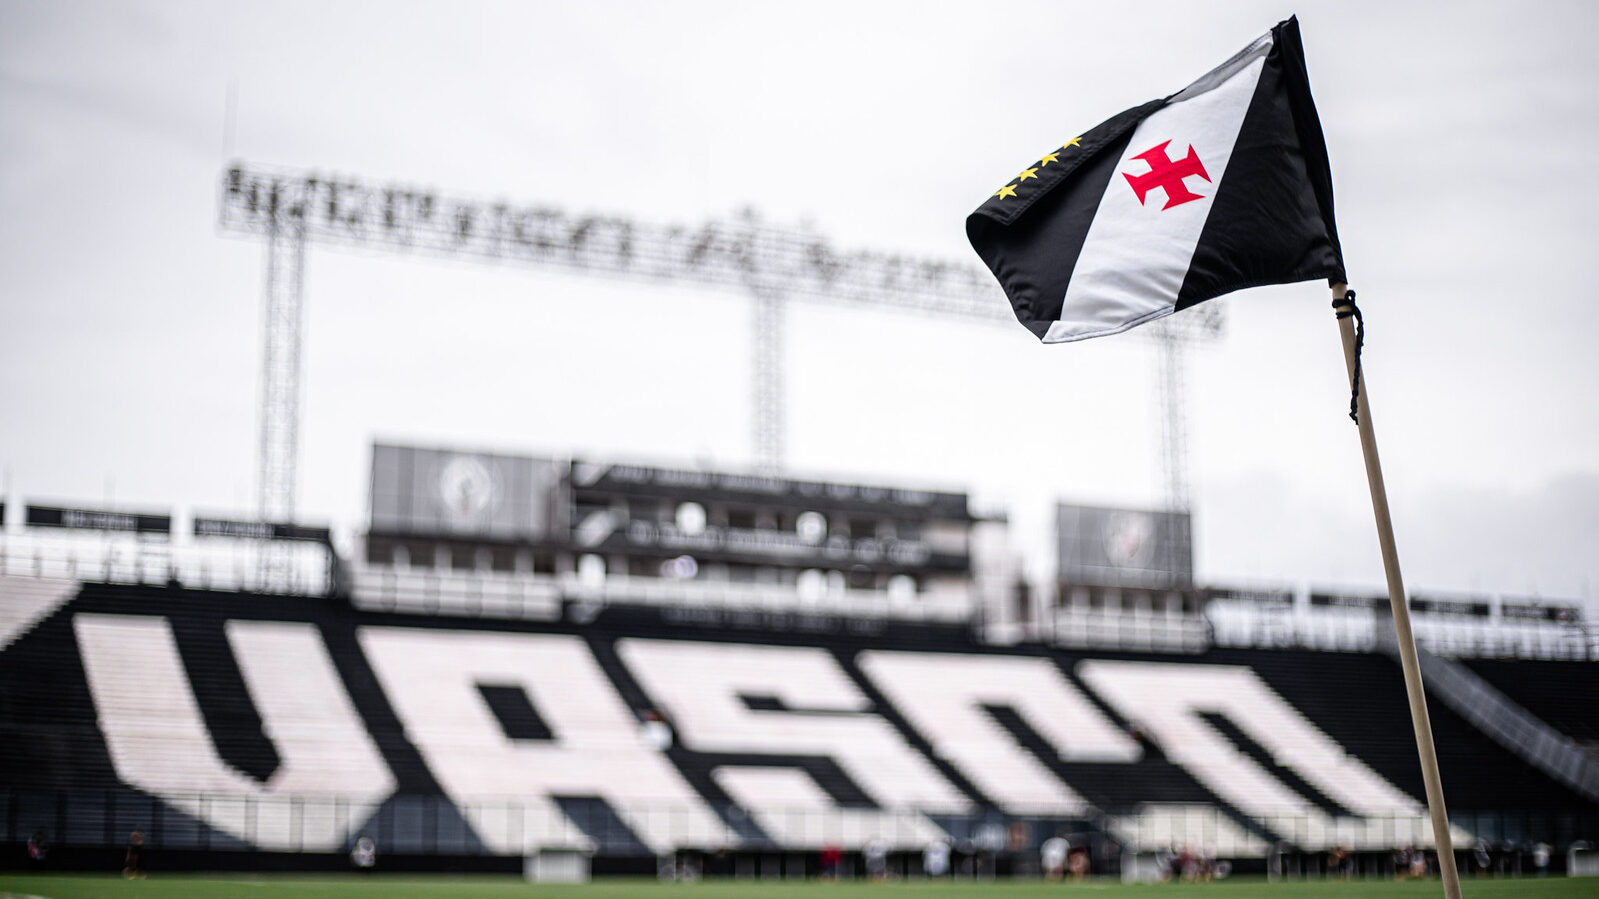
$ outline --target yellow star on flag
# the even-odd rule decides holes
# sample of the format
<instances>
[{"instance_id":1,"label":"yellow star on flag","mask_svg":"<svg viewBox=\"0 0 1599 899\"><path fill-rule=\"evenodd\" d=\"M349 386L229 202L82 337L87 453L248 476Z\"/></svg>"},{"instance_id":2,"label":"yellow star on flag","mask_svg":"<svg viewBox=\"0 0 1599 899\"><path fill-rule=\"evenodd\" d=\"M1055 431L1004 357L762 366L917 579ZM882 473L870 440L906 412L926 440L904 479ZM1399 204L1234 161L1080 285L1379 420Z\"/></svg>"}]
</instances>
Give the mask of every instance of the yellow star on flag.
<instances>
[{"instance_id":1,"label":"yellow star on flag","mask_svg":"<svg viewBox=\"0 0 1599 899\"><path fill-rule=\"evenodd\" d=\"M1079 146L1081 137L1074 137L1061 146L1063 150L1069 147Z\"/></svg>"},{"instance_id":2,"label":"yellow star on flag","mask_svg":"<svg viewBox=\"0 0 1599 899\"><path fill-rule=\"evenodd\" d=\"M1041 158L1040 167L1046 166L1048 164L1053 163L1058 161L1059 153L1049 153L1051 154L1046 154Z\"/></svg>"},{"instance_id":3,"label":"yellow star on flag","mask_svg":"<svg viewBox=\"0 0 1599 899\"><path fill-rule=\"evenodd\" d=\"M1008 184L995 192L994 196L1002 198L1009 197L1015 197L1016 193L1015 186Z\"/></svg>"},{"instance_id":4,"label":"yellow star on flag","mask_svg":"<svg viewBox=\"0 0 1599 899\"><path fill-rule=\"evenodd\" d=\"M1030 178L1036 178L1037 168L1027 168L1022 171L1018 177L1018 183L1026 180Z\"/></svg>"}]
</instances>

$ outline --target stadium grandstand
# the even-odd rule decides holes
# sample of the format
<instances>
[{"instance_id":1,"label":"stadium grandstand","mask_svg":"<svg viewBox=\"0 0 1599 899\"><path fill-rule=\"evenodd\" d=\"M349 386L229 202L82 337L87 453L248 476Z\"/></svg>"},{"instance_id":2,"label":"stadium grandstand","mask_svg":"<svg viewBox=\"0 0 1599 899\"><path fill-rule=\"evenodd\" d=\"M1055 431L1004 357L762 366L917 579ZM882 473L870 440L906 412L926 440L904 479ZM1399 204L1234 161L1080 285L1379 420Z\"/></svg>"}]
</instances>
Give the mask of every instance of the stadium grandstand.
<instances>
[{"instance_id":1,"label":"stadium grandstand","mask_svg":"<svg viewBox=\"0 0 1599 899\"><path fill-rule=\"evenodd\" d=\"M544 881L611 873L779 878L874 872L968 876L1043 876L1042 844L1063 837L1070 865L1131 880L1156 878L1182 864L1291 877L1346 871L1385 878L1425 856L1433 840L1384 596L1314 588L1196 583L1187 515L1061 504L1053 579L1033 581L1016 559L1005 515L974 511L964 492L384 444L372 447L369 526L350 547L325 530L153 510L107 510L12 500L0 513L0 866L60 870L119 868L132 830L142 831L144 865L161 870L343 870L362 858L383 870L521 872ZM1591 869L1599 824L1599 642L1575 605L1524 597L1426 595L1411 598L1460 868L1506 874Z\"/></svg>"}]
</instances>

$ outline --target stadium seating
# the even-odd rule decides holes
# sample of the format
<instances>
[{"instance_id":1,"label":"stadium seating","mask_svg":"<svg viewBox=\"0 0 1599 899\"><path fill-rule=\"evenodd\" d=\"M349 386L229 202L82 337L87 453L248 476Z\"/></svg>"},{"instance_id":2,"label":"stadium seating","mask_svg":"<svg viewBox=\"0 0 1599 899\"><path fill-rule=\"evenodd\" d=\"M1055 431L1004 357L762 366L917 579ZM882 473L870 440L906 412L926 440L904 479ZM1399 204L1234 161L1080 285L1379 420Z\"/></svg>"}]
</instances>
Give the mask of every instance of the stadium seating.
<instances>
[{"instance_id":1,"label":"stadium seating","mask_svg":"<svg viewBox=\"0 0 1599 899\"><path fill-rule=\"evenodd\" d=\"M486 828L479 833L496 851L521 853L557 840L564 844L582 835L562 823L554 801L559 796L601 797L615 809L633 808L639 812L633 833L653 850L663 850L677 840L701 846L720 839L725 829L664 757L646 745L636 720L604 676L581 639L574 636L384 627L361 629L360 640L405 727L447 794L463 807L519 802L523 821L519 844L510 844L511 830ZM549 739L511 737L478 692L485 685L523 690L533 708L548 722Z\"/></svg>"},{"instance_id":2,"label":"stadium seating","mask_svg":"<svg viewBox=\"0 0 1599 899\"><path fill-rule=\"evenodd\" d=\"M219 758L166 619L160 617L84 614L73 621L100 725L120 779L223 831L269 848L338 849L350 820L365 817L393 790L394 781L349 702L314 626L309 624L236 620L228 623L229 640L265 735L279 760L269 778L252 777Z\"/></svg>"},{"instance_id":3,"label":"stadium seating","mask_svg":"<svg viewBox=\"0 0 1599 899\"><path fill-rule=\"evenodd\" d=\"M1418 804L1351 757L1273 692L1248 667L1123 661L1087 660L1077 667L1085 681L1127 718L1139 721L1166 747L1167 755L1182 764L1235 807L1255 815L1313 808L1313 804L1271 776L1202 717L1205 713L1221 716L1265 749L1275 765L1288 768L1341 808L1357 814L1418 813Z\"/></svg>"},{"instance_id":4,"label":"stadium seating","mask_svg":"<svg viewBox=\"0 0 1599 899\"><path fill-rule=\"evenodd\" d=\"M858 848L876 837L896 849L916 850L946 835L926 815L910 810L895 811L837 805L809 774L797 768L720 766L713 777L735 802L751 811L756 823L776 844L789 849L818 849L828 844Z\"/></svg>"},{"instance_id":5,"label":"stadium seating","mask_svg":"<svg viewBox=\"0 0 1599 899\"><path fill-rule=\"evenodd\" d=\"M1430 841L1401 680L1395 662L1381 654L1221 648L1178 654L977 646L964 631L905 621L885 630L834 618L772 620L682 616L653 607L602 617L498 616L472 606L408 614L320 598L85 583L62 603L60 586L31 585L0 655L0 843L17 843L45 825L65 844L116 845L136 823L161 847L339 852L367 833L389 852L515 856L561 848L640 857L682 848L741 851L857 848L874 837L909 851L935 838L978 835L993 822L1023 817L1150 848L1194 841L1235 857L1257 857L1282 840L1309 851L1339 843L1369 850ZM1447 798L1466 836L1519 839L1594 818L1595 806L1510 754L1437 702L1432 710ZM1576 738L1593 728L1589 663L1546 662L1509 672L1498 662L1473 666ZM1482 823L1481 812L1520 814L1516 828ZM6 579L0 606L22 594ZM669 739L643 722L663 717Z\"/></svg>"},{"instance_id":6,"label":"stadium seating","mask_svg":"<svg viewBox=\"0 0 1599 899\"><path fill-rule=\"evenodd\" d=\"M1208 657L1220 663L1247 665L1291 706L1310 719L1336 743L1406 794L1420 801L1423 789L1399 665L1385 655L1365 653L1244 650L1215 650ZM1593 806L1567 788L1529 766L1433 699L1429 706L1446 802L1452 813L1494 810L1592 812ZM1579 679L1592 663L1546 663Z\"/></svg>"},{"instance_id":7,"label":"stadium seating","mask_svg":"<svg viewBox=\"0 0 1599 899\"><path fill-rule=\"evenodd\" d=\"M1064 760L1136 762L1142 752L1068 681L1050 659L1039 657L998 657L990 655L867 651L856 659L862 670L927 739L999 806L1015 814L1082 814L1088 809L1084 799L1022 747L986 709L1005 706L1021 714L1034 730L1047 737L1051 750Z\"/></svg>"},{"instance_id":8,"label":"stadium seating","mask_svg":"<svg viewBox=\"0 0 1599 899\"><path fill-rule=\"evenodd\" d=\"M1599 665L1578 665L1548 661L1525 661L1494 659L1480 659L1467 662L1467 666L1502 692L1513 697L1525 708L1543 721L1571 738L1592 748L1599 748Z\"/></svg>"},{"instance_id":9,"label":"stadium seating","mask_svg":"<svg viewBox=\"0 0 1599 899\"><path fill-rule=\"evenodd\" d=\"M49 578L14 577L0 576L0 597L5 598L0 604L0 651L53 611L75 593L78 585L75 581Z\"/></svg>"},{"instance_id":10,"label":"stadium seating","mask_svg":"<svg viewBox=\"0 0 1599 899\"><path fill-rule=\"evenodd\" d=\"M618 654L671 720L685 746L700 752L773 756L804 755L828 757L836 762L874 805L891 808L913 808L935 812L968 811L971 801L950 784L885 721L827 651L820 648L627 639L618 642ZM762 805L782 810L780 802L789 792L762 798Z\"/></svg>"},{"instance_id":11,"label":"stadium seating","mask_svg":"<svg viewBox=\"0 0 1599 899\"><path fill-rule=\"evenodd\" d=\"M1180 664L1164 662L1086 660L1078 665L1080 677L1122 714L1148 730L1172 759L1233 808L1267 822L1269 829L1302 845L1319 846L1341 843L1359 848L1381 848L1392 826L1420 835L1427 828L1419 805L1343 750L1266 686L1251 669L1240 666Z\"/></svg>"}]
</instances>

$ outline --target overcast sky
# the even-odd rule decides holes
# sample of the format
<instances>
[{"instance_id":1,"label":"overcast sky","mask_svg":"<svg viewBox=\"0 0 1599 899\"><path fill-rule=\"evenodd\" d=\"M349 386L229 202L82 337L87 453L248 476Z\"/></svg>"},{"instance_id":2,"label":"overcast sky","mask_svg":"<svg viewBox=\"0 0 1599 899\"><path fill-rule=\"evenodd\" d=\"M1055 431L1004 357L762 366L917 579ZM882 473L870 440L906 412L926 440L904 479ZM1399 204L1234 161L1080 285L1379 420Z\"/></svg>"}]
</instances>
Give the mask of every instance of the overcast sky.
<instances>
[{"instance_id":1,"label":"overcast sky","mask_svg":"<svg viewBox=\"0 0 1599 899\"><path fill-rule=\"evenodd\" d=\"M965 215L1025 164L1119 110L1179 89L1288 14L1298 12L1333 168L1346 263L1368 319L1367 372L1407 582L1415 590L1471 590L1593 600L1599 591L1599 321L1591 275L1598 249L1599 5L1584 3L729 3L0 3L0 460L13 498L241 512L253 509L263 249L216 231L217 180L228 156L521 202L689 223L752 206L773 222L808 223L838 243L976 261L962 230ZM633 286L555 273L312 249L307 266L300 508L303 517L353 529L364 521L369 444L376 438L519 452L743 467L750 463L750 304L736 293ZM1016 547L1042 570L1054 500L1154 506L1162 488L1151 347L1132 335L1046 348L1021 329L792 305L787 316L789 463L796 474L970 489L982 507L1011 511ZM1230 296L1226 340L1191 353L1188 386L1199 576L1211 582L1282 581L1381 588L1382 573L1327 287L1313 282ZM229 84L236 86L235 129L225 128Z\"/></svg>"}]
</instances>

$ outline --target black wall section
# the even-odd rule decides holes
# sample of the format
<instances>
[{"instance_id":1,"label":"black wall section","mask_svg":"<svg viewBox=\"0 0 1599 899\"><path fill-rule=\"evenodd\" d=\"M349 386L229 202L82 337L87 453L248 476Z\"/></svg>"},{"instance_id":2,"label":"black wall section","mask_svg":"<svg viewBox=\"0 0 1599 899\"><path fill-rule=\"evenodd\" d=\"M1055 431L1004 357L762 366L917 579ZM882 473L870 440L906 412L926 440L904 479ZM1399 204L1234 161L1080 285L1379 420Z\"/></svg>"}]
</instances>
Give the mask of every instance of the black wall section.
<instances>
[{"instance_id":1,"label":"black wall section","mask_svg":"<svg viewBox=\"0 0 1599 899\"><path fill-rule=\"evenodd\" d=\"M1599 663L1532 661L1494 659L1466 661L1467 666L1502 692L1513 698L1541 720L1577 741L1588 744L1590 748L1599 749Z\"/></svg>"},{"instance_id":2,"label":"black wall section","mask_svg":"<svg viewBox=\"0 0 1599 899\"><path fill-rule=\"evenodd\" d=\"M225 632L227 610L212 604L201 606L185 601L182 590L174 590L174 598L185 613L172 615L168 620L189 684L214 746L223 761L259 782L266 782L280 765L280 758L270 738L264 733L262 720L248 690Z\"/></svg>"},{"instance_id":3,"label":"black wall section","mask_svg":"<svg viewBox=\"0 0 1599 899\"><path fill-rule=\"evenodd\" d=\"M50 788L113 788L118 781L98 726L96 712L86 681L72 625L72 603L68 603L0 654L0 786Z\"/></svg>"},{"instance_id":4,"label":"black wall section","mask_svg":"<svg viewBox=\"0 0 1599 899\"><path fill-rule=\"evenodd\" d=\"M535 708L525 689L521 686L478 683L475 688L508 739L519 741L552 741L554 735L547 723Z\"/></svg>"}]
</instances>

